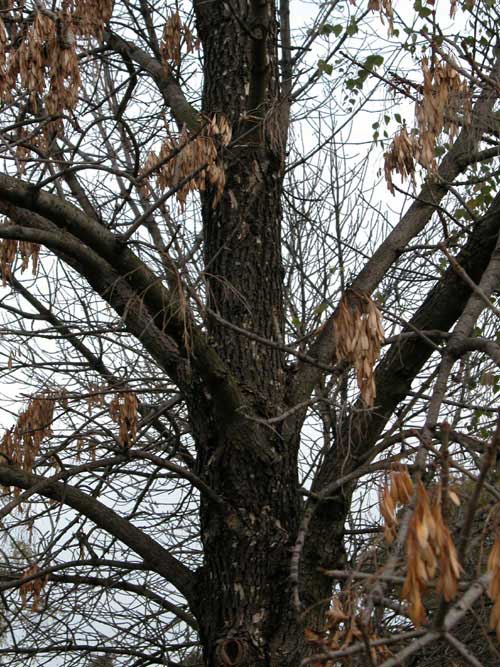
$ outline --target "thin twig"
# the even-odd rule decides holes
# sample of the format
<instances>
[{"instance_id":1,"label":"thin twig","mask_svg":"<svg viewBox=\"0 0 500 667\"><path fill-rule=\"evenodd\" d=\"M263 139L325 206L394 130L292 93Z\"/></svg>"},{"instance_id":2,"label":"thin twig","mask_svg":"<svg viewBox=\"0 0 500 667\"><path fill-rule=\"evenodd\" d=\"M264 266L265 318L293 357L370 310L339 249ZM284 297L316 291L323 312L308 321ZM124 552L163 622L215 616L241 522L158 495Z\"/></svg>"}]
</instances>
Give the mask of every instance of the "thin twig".
<instances>
[{"instance_id":1,"label":"thin twig","mask_svg":"<svg viewBox=\"0 0 500 667\"><path fill-rule=\"evenodd\" d=\"M500 317L500 310L495 307L495 306L484 292L470 277L467 273L457 261L449 252L444 244L440 243L438 246L443 253L445 254L454 270L471 288L481 299L490 310L498 317Z\"/></svg>"}]
</instances>

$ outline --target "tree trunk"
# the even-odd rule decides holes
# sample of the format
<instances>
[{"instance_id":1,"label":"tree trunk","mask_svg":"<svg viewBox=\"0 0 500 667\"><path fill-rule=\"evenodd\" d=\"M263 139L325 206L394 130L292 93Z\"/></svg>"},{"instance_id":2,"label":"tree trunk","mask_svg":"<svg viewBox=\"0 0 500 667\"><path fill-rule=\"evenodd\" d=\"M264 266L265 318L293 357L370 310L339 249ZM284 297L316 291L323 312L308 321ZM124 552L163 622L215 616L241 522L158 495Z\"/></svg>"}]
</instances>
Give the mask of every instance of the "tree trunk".
<instances>
[{"instance_id":1,"label":"tree trunk","mask_svg":"<svg viewBox=\"0 0 500 667\"><path fill-rule=\"evenodd\" d=\"M236 663L244 667L298 665L303 654L303 632L292 607L289 575L291 550L295 540L300 506L295 472L278 436L271 436L268 427L249 424L248 420L242 419L229 426L225 435L226 440L205 464L207 480L229 504L221 511L204 502L202 506L201 521L205 563L199 575L200 606L197 612L207 663L210 667Z\"/></svg>"},{"instance_id":2,"label":"tree trunk","mask_svg":"<svg viewBox=\"0 0 500 667\"><path fill-rule=\"evenodd\" d=\"M225 3L210 4L210 10L201 2L198 11L198 28L204 47L204 80L203 110L206 114L223 113L231 124L233 141L223 155L226 183L222 200L215 205L211 191L204 197L202 214L205 242L205 266L208 306L225 320L242 329L279 342L283 334L283 310L281 246L281 203L285 139L286 133L280 125L280 102L275 48L276 32L273 2L238 3L231 5L241 18L237 21ZM238 337L222 323L213 318L210 322L210 334L217 350L229 366L237 379L245 383L245 389L261 404L263 411L279 404L283 383L283 355L279 350L253 343L245 337Z\"/></svg>"},{"instance_id":3,"label":"tree trunk","mask_svg":"<svg viewBox=\"0 0 500 667\"><path fill-rule=\"evenodd\" d=\"M283 405L285 378L283 353L274 347L258 345L243 335L239 336L222 321L277 342L282 341L284 317L283 308L281 246L281 203L286 127L283 117L284 102L280 98L277 67L275 6L273 2L239 1L230 3L195 3L198 32L203 43L205 75L203 109L206 114L223 113L231 124L233 139L223 155L226 183L221 201L215 205L212 192L205 193L202 212L205 243L205 269L208 305L213 314L208 323L210 340L231 371L245 399L245 413L227 420L214 420L207 412L193 417L200 426L197 436L199 468L208 484L227 502L223 511L201 499L201 523L205 562L199 577L199 609L197 613L207 666L213 667L226 665L280 667L298 665L304 653L303 630L293 608L289 577L291 549L295 541L301 509L295 453L280 436L280 428L263 425L258 420L278 414Z\"/></svg>"}]
</instances>

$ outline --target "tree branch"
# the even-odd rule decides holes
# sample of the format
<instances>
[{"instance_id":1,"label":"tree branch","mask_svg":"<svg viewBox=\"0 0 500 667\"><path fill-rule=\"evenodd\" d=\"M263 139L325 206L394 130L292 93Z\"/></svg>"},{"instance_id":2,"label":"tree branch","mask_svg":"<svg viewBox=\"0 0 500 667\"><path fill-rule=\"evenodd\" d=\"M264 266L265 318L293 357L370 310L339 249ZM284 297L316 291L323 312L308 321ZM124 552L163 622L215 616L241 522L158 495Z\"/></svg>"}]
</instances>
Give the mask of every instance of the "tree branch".
<instances>
[{"instance_id":1,"label":"tree branch","mask_svg":"<svg viewBox=\"0 0 500 667\"><path fill-rule=\"evenodd\" d=\"M351 285L352 289L362 292L371 293L385 276L388 270L410 241L425 228L437 207L448 191L448 187L466 166L463 156L475 152L484 130L484 119L491 111L498 96L498 86L494 89L486 87L481 94L473 109L471 126L463 129L453 145L441 162L435 179L427 181L414 201L400 221L367 262ZM307 398L321 375L318 369L301 363L294 379L288 400L292 404L299 403ZM307 353L323 363L330 363L334 355L335 346L334 321L334 312ZM496 62L493 77L500 79L500 57Z\"/></svg>"},{"instance_id":2,"label":"tree branch","mask_svg":"<svg viewBox=\"0 0 500 667\"><path fill-rule=\"evenodd\" d=\"M99 527L122 542L144 559L145 563L174 585L185 597L189 604L193 604L195 579L193 573L166 549L137 527L100 502L77 489L63 482L22 471L12 466L0 464L0 482L6 486L13 486L27 490L37 484L37 494L50 499L58 501L70 507L92 521ZM60 480L64 480L65 473L61 472L56 477Z\"/></svg>"},{"instance_id":3,"label":"tree branch","mask_svg":"<svg viewBox=\"0 0 500 667\"><path fill-rule=\"evenodd\" d=\"M97 289L100 295L124 317L132 333L142 341L150 353L181 387L193 389L192 380L179 373L179 360L189 360L207 384L211 395L225 415L235 414L242 403L242 397L234 379L216 352L196 325L185 304L180 304L178 296L164 286L160 278L149 269L136 255L108 230L74 206L54 195L37 189L31 184L0 173L0 209L17 222L31 229L18 232L28 240L43 243L66 260ZM10 231L3 227L3 234L10 234L9 238L20 238L12 225ZM51 231L51 238L40 231L41 227ZM163 338L163 344L158 344L157 336Z\"/></svg>"},{"instance_id":4,"label":"tree branch","mask_svg":"<svg viewBox=\"0 0 500 667\"><path fill-rule=\"evenodd\" d=\"M179 84L170 74L166 74L165 68L153 57L131 42L110 31L104 31L104 40L107 46L112 50L128 57L150 74L180 127L185 126L192 132L196 132L199 128L202 121L200 114L186 99Z\"/></svg>"},{"instance_id":5,"label":"tree branch","mask_svg":"<svg viewBox=\"0 0 500 667\"><path fill-rule=\"evenodd\" d=\"M409 394L413 380L435 349L423 338L406 337L393 343L376 370L377 401L375 407L368 410L360 399L353 406L349 414L345 416L334 446L326 453L322 464L316 474L312 487L313 493L319 493L360 466L370 461L376 451L374 445L398 404ZM336 558L342 558L343 540L345 519L355 481L336 489L335 497L325 499L311 517L304 546L304 561L312 570L306 574L304 594L306 599L314 589L313 598L322 598L329 584L316 567L327 567ZM471 296L471 289L450 265L443 277L432 289L402 333L418 330L433 330L448 331L461 315ZM492 203L488 212L474 228L470 238L456 258L459 263L477 284L489 264L500 228L500 192ZM316 502L313 497L307 504L312 507Z\"/></svg>"}]
</instances>

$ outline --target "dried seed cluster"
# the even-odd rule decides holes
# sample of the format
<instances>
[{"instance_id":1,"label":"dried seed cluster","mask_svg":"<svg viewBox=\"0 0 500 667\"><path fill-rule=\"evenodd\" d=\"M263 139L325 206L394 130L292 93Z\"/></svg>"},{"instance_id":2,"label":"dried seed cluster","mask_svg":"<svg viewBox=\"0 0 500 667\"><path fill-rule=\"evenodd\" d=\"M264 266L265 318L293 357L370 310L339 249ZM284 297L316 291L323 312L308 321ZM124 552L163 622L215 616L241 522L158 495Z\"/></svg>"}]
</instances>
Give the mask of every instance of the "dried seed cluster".
<instances>
[{"instance_id":1,"label":"dried seed cluster","mask_svg":"<svg viewBox=\"0 0 500 667\"><path fill-rule=\"evenodd\" d=\"M437 591L442 594L446 601L450 601L456 596L458 579L462 571L451 534L443 518L441 496L441 484L437 488L432 500L420 481L417 486L416 506L409 524L406 544L407 572L401 595L409 604L409 613L412 620L418 628L426 619L422 598L422 594L428 585L437 575Z\"/></svg>"},{"instance_id":2,"label":"dried seed cluster","mask_svg":"<svg viewBox=\"0 0 500 667\"><path fill-rule=\"evenodd\" d=\"M24 272L28 267L31 258L33 275L36 275L38 264L40 245L26 241L20 241L13 239L2 239L0 242L0 270L2 278L2 283L4 287L12 275L12 267L17 255L21 256L21 272Z\"/></svg>"},{"instance_id":3,"label":"dried seed cluster","mask_svg":"<svg viewBox=\"0 0 500 667\"><path fill-rule=\"evenodd\" d=\"M12 101L12 93L18 82L23 90L27 91L32 109L36 112L42 100L48 113L56 116L75 107L81 81L76 46L76 36L101 38L104 26L111 16L113 8L113 0L63 0L60 10L52 11L39 7L33 20L23 20L21 13L9 9L9 34L1 17L0 19L0 100L6 102ZM53 128L58 132L62 131L61 121L54 121Z\"/></svg>"},{"instance_id":4,"label":"dried seed cluster","mask_svg":"<svg viewBox=\"0 0 500 667\"><path fill-rule=\"evenodd\" d=\"M15 47L10 49L8 60L3 54L4 66L0 80L0 98L4 101L10 101L12 92L18 80L22 88L28 92L31 105L34 110L38 109L40 99L42 99L49 114L58 114L65 109L73 109L76 103L80 82L80 77L70 14L61 10L57 15L56 20L39 11L36 15L33 24L23 28L22 34ZM0 18L0 33L4 33L4 38L0 40L0 45L5 43L5 27Z\"/></svg>"},{"instance_id":5,"label":"dried seed cluster","mask_svg":"<svg viewBox=\"0 0 500 667\"><path fill-rule=\"evenodd\" d=\"M110 414L113 421L119 425L119 440L121 445L125 448L129 448L135 439L137 434L138 417L137 413L138 407L137 395L133 392L123 392L115 396L110 405Z\"/></svg>"},{"instance_id":6,"label":"dried seed cluster","mask_svg":"<svg viewBox=\"0 0 500 667\"><path fill-rule=\"evenodd\" d=\"M145 174L155 173L158 187L164 190L176 187L182 180L190 175L195 174L189 181L177 190L176 197L182 209L184 209L187 196L193 190L204 191L208 182L215 190L212 206L216 207L222 195L225 184L225 173L222 162L218 155L218 148L228 145L231 139L231 127L223 114L216 114L208 121L200 133L193 137L185 127L178 138L170 136L164 142L158 155L151 151L146 161L143 172Z\"/></svg>"},{"instance_id":7,"label":"dried seed cluster","mask_svg":"<svg viewBox=\"0 0 500 667\"><path fill-rule=\"evenodd\" d=\"M444 130L452 139L456 134L458 127L456 120L457 113L462 110L467 118L470 112L470 98L467 86L458 73L455 65L446 61L438 63L434 57L430 67L428 59L424 57L422 61L423 81L423 98L416 108L416 116L421 147L419 158L424 167L433 172L436 168L435 149L437 137Z\"/></svg>"},{"instance_id":8,"label":"dried seed cluster","mask_svg":"<svg viewBox=\"0 0 500 667\"><path fill-rule=\"evenodd\" d=\"M488 595L494 604L491 611L489 624L491 630L495 631L500 642L500 535L497 536L490 552L487 564L487 571L491 577L487 592Z\"/></svg>"},{"instance_id":9,"label":"dried seed cluster","mask_svg":"<svg viewBox=\"0 0 500 667\"><path fill-rule=\"evenodd\" d=\"M160 49L163 64L167 72L170 70L172 64L179 65L181 61L181 49L183 42L189 54L199 47L199 40L195 40L192 33L187 25L183 23L178 11L174 11L168 18L164 28Z\"/></svg>"},{"instance_id":10,"label":"dried seed cluster","mask_svg":"<svg viewBox=\"0 0 500 667\"><path fill-rule=\"evenodd\" d=\"M32 599L31 607L31 611L35 612L39 611L41 599L41 595L48 580L48 576L37 576L40 570L40 568L35 564L29 567L21 573L21 579L32 577L37 577L29 581L21 584L19 588L22 608L26 608L29 597Z\"/></svg>"},{"instance_id":11,"label":"dried seed cluster","mask_svg":"<svg viewBox=\"0 0 500 667\"><path fill-rule=\"evenodd\" d=\"M381 345L384 339L384 334L381 324L380 313L376 305L368 295L349 289L343 296L334 317L334 321L336 345L336 354L339 361L345 361L353 365L357 372L357 382L363 399L368 406L373 406L376 393L374 374L374 366L380 352Z\"/></svg>"},{"instance_id":12,"label":"dried seed cluster","mask_svg":"<svg viewBox=\"0 0 500 667\"><path fill-rule=\"evenodd\" d=\"M392 543L396 535L396 530L398 525L397 512L397 508L398 504L405 505L409 502L413 494L413 483L409 474L406 466L398 466L391 471L390 478L390 487L384 485L380 492L379 505L382 516L384 519L384 535L388 544Z\"/></svg>"},{"instance_id":13,"label":"dried seed cluster","mask_svg":"<svg viewBox=\"0 0 500 667\"><path fill-rule=\"evenodd\" d=\"M104 388L99 385L94 383L90 383L88 387L88 393L86 397L87 407L89 416L91 415L94 407L103 407L105 402L104 399Z\"/></svg>"},{"instance_id":14,"label":"dried seed cluster","mask_svg":"<svg viewBox=\"0 0 500 667\"><path fill-rule=\"evenodd\" d=\"M305 634L306 641L312 643L322 652L344 649L359 641L372 642L380 638L369 628L364 627L361 631L359 613L356 613L356 602L352 594L342 603L337 596L332 599L330 607L326 615L325 631L319 632L306 627ZM380 644L376 646L370 646L371 664L376 665L381 663L392 655L387 646ZM339 662L334 664L347 666L351 664L350 657L340 658ZM324 659L317 662L312 663L313 667L325 667Z\"/></svg>"},{"instance_id":15,"label":"dried seed cluster","mask_svg":"<svg viewBox=\"0 0 500 667\"><path fill-rule=\"evenodd\" d=\"M114 0L65 0L62 7L67 7L71 12L72 21L75 33L83 37L94 37L101 41L104 27L111 18L113 10Z\"/></svg>"},{"instance_id":16,"label":"dried seed cluster","mask_svg":"<svg viewBox=\"0 0 500 667\"><path fill-rule=\"evenodd\" d=\"M42 441L52 435L51 427L54 416L54 410L56 401L54 395L48 396L41 395L32 399L25 410L19 414L16 424L13 428L5 433L0 445L0 453L4 454L16 465L23 468L26 472L31 472Z\"/></svg>"},{"instance_id":17,"label":"dried seed cluster","mask_svg":"<svg viewBox=\"0 0 500 667\"><path fill-rule=\"evenodd\" d=\"M390 192L394 195L394 188L392 178L392 172L396 172L401 175L402 183L406 178L410 178L415 186L415 161L416 157L419 153L419 144L417 136L414 132L408 134L406 127L404 125L393 139L390 148L384 155L384 169L387 185Z\"/></svg>"},{"instance_id":18,"label":"dried seed cluster","mask_svg":"<svg viewBox=\"0 0 500 667\"><path fill-rule=\"evenodd\" d=\"M417 134L408 133L405 126L396 134L389 149L384 155L384 168L388 189L394 194L392 179L392 171L398 172L403 180L409 176L414 183L415 163L418 162L431 173L437 170L436 153L436 145L439 134L444 130L452 140L458 131L458 116L462 116L464 122L470 122L471 105L470 94L466 83L461 78L452 60L449 58L439 63L434 55L431 64L427 58L422 59L423 85L422 100L416 105Z\"/></svg>"},{"instance_id":19,"label":"dried seed cluster","mask_svg":"<svg viewBox=\"0 0 500 667\"><path fill-rule=\"evenodd\" d=\"M387 18L389 26L389 35L392 35L394 30L394 18L392 4L392 0L369 0L368 5L368 9L374 11L380 12L380 16L383 24L384 22L383 17L385 16Z\"/></svg>"}]
</instances>

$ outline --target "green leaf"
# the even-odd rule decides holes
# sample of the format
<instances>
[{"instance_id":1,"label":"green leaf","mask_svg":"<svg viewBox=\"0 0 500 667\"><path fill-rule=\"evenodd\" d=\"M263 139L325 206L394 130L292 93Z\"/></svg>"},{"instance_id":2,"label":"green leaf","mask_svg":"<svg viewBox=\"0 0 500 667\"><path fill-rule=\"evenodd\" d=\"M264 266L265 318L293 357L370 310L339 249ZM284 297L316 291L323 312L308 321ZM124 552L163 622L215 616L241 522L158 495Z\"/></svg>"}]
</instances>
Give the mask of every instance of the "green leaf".
<instances>
[{"instance_id":1,"label":"green leaf","mask_svg":"<svg viewBox=\"0 0 500 667\"><path fill-rule=\"evenodd\" d=\"M376 67L382 65L384 61L384 60L383 56L375 54L371 54L373 55L368 56L365 61L365 67L371 71L372 70Z\"/></svg>"},{"instance_id":2,"label":"green leaf","mask_svg":"<svg viewBox=\"0 0 500 667\"><path fill-rule=\"evenodd\" d=\"M325 303L323 303L316 307L314 311L316 315L320 315L326 310L327 306L327 304Z\"/></svg>"},{"instance_id":3,"label":"green leaf","mask_svg":"<svg viewBox=\"0 0 500 667\"><path fill-rule=\"evenodd\" d=\"M333 26L331 24L325 23L318 28L318 34L321 35L327 35L331 34L333 30L332 31Z\"/></svg>"},{"instance_id":4,"label":"green leaf","mask_svg":"<svg viewBox=\"0 0 500 667\"><path fill-rule=\"evenodd\" d=\"M348 36L352 36L358 32L358 28L357 21L353 18L351 18L351 20L346 29L346 33Z\"/></svg>"},{"instance_id":5,"label":"green leaf","mask_svg":"<svg viewBox=\"0 0 500 667\"><path fill-rule=\"evenodd\" d=\"M331 75L333 71L333 66L322 59L320 59L317 64L318 70L322 73L324 73L328 75Z\"/></svg>"},{"instance_id":6,"label":"green leaf","mask_svg":"<svg viewBox=\"0 0 500 667\"><path fill-rule=\"evenodd\" d=\"M432 10L429 8L423 5L422 0L415 0L414 7L415 10L421 18L425 18L431 14Z\"/></svg>"},{"instance_id":7,"label":"green leaf","mask_svg":"<svg viewBox=\"0 0 500 667\"><path fill-rule=\"evenodd\" d=\"M338 24L334 26L333 24L325 23L319 28L318 33L320 35L328 35L333 34L337 37L342 33L344 29L342 25Z\"/></svg>"},{"instance_id":8,"label":"green leaf","mask_svg":"<svg viewBox=\"0 0 500 667\"><path fill-rule=\"evenodd\" d=\"M399 113L395 113L394 116L395 120L400 124L402 124L402 119L400 114Z\"/></svg>"}]
</instances>

